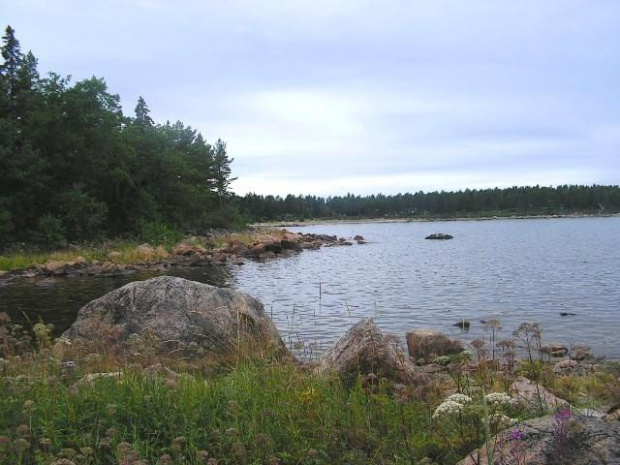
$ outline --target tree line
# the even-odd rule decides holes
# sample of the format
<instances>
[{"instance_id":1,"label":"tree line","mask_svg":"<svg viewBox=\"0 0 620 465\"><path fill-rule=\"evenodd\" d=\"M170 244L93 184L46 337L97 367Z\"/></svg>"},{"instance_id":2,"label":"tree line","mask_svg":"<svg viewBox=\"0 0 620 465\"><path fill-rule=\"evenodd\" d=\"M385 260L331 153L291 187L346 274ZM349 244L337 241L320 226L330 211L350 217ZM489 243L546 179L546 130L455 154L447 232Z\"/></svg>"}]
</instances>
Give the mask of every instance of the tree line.
<instances>
[{"instance_id":1,"label":"tree line","mask_svg":"<svg viewBox=\"0 0 620 465\"><path fill-rule=\"evenodd\" d=\"M173 235L177 231L187 231L216 227L228 227L238 221L237 211L227 202L232 175L225 142L218 140L211 146L197 130L181 122L158 124L149 116L149 109L144 99L140 96L133 116L124 115L119 96L110 92L103 78L94 77L71 84L71 78L52 73L42 78L37 69L37 60L32 52L23 53L13 30L9 25L2 39L0 76L0 248L18 242L31 242L57 247L71 241L82 241L121 236L145 237Z\"/></svg>"},{"instance_id":2,"label":"tree line","mask_svg":"<svg viewBox=\"0 0 620 465\"><path fill-rule=\"evenodd\" d=\"M366 196L352 195L327 197L286 195L285 197L250 194L233 199L240 210L256 220L271 220L331 217L392 217L465 216L526 215L590 213L620 213L620 187L616 185L607 186L597 185L563 185L555 187L545 187L537 186L485 189L468 189L455 192L421 192L392 195L370 195Z\"/></svg>"}]
</instances>

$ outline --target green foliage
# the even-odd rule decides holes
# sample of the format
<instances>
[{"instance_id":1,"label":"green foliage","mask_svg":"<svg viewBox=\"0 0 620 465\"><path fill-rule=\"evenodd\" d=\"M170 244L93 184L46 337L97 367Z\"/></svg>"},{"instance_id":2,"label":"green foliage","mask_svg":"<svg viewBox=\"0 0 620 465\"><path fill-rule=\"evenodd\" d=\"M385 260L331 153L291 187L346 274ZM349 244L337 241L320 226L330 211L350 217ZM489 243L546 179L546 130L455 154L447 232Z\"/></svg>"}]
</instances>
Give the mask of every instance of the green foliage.
<instances>
[{"instance_id":1,"label":"green foliage","mask_svg":"<svg viewBox=\"0 0 620 465\"><path fill-rule=\"evenodd\" d=\"M104 79L93 77L70 85L70 80L53 73L42 79L37 72L37 60L31 52L24 54L12 28L8 27L3 38L2 54L3 62L0 67L0 209L0 247L4 248L19 240L36 241L47 247L60 245L67 241L81 242L110 236L151 237L164 241L175 231L196 231L210 214L215 214L218 223L230 227L238 220L235 213L214 213L225 205L232 179L226 144L219 139L214 148L195 130L181 123L157 125L149 115L150 111L143 97L139 98L133 119L122 114L119 96L110 92Z\"/></svg>"},{"instance_id":2,"label":"green foliage","mask_svg":"<svg viewBox=\"0 0 620 465\"><path fill-rule=\"evenodd\" d=\"M140 223L140 232L139 236L141 241L147 242L154 245L166 244L178 242L183 238L183 234L166 224L160 221L150 221L142 220Z\"/></svg>"},{"instance_id":3,"label":"green foliage","mask_svg":"<svg viewBox=\"0 0 620 465\"><path fill-rule=\"evenodd\" d=\"M62 204L64 211L63 220L67 233L68 239L74 241L82 241L100 237L104 230L108 212L107 205L103 202L97 201L85 193L82 185L76 185L62 195Z\"/></svg>"},{"instance_id":4,"label":"green foliage","mask_svg":"<svg viewBox=\"0 0 620 465\"><path fill-rule=\"evenodd\" d=\"M65 229L62 220L49 214L46 214L38 219L37 230L37 242L42 244L51 248L63 248L66 244Z\"/></svg>"}]
</instances>

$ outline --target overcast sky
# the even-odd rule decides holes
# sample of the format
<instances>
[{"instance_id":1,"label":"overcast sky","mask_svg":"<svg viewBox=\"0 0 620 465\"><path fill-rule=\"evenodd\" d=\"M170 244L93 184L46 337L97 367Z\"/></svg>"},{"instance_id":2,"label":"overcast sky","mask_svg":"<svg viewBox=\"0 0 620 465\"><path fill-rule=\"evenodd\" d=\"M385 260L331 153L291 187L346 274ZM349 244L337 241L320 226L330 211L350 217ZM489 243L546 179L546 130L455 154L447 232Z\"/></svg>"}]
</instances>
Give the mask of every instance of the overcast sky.
<instances>
[{"instance_id":1,"label":"overcast sky","mask_svg":"<svg viewBox=\"0 0 620 465\"><path fill-rule=\"evenodd\" d=\"M31 50L38 58L41 75L51 71L73 76L73 81L94 76L106 78L110 92L121 95L124 112L132 115L138 96L143 95L157 123L180 120L200 131L210 143L220 137L228 143L237 193L335 195L350 192L361 194L528 185L587 184L618 184L620 180L620 0L437 0L369 1L329 0L195 0L74 0L0 0L0 18L15 29L23 51Z\"/></svg>"}]
</instances>

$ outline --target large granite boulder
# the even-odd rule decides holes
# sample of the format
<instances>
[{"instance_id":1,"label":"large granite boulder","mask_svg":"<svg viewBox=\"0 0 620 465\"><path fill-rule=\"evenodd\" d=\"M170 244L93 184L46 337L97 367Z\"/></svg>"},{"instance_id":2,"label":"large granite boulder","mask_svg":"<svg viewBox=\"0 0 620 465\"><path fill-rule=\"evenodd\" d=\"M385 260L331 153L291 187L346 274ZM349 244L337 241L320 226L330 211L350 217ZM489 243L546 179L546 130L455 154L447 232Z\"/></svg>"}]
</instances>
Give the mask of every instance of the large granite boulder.
<instances>
[{"instance_id":1,"label":"large granite boulder","mask_svg":"<svg viewBox=\"0 0 620 465\"><path fill-rule=\"evenodd\" d=\"M253 297L241 291L220 288L171 276L162 276L145 281L132 282L89 303L80 309L76 321L62 336L69 339L101 340L103 334L110 334L110 328L116 331L121 342L129 339L132 334L146 335L161 341L161 351L169 352L190 346L214 355L229 355L241 350L251 350L253 354L260 354L259 350L274 350L281 353L286 351L275 325L266 314L262 303Z\"/></svg>"},{"instance_id":2,"label":"large granite boulder","mask_svg":"<svg viewBox=\"0 0 620 465\"><path fill-rule=\"evenodd\" d=\"M410 363L405 355L398 350L395 339L390 336L385 336L371 318L366 318L351 327L322 357L319 368L320 372L329 372L337 374L346 383L353 382L359 374L364 376L371 375L380 378L386 378L397 383L406 383L411 381L415 378L414 368Z\"/></svg>"},{"instance_id":3,"label":"large granite boulder","mask_svg":"<svg viewBox=\"0 0 620 465\"><path fill-rule=\"evenodd\" d=\"M620 465L620 422L607 422L597 418L572 415L566 410L560 413L530 420L504 431L490 441L494 447L493 464L525 464L548 465L562 464L581 465ZM458 465L474 465L488 463L486 451L483 447L461 461Z\"/></svg>"}]
</instances>

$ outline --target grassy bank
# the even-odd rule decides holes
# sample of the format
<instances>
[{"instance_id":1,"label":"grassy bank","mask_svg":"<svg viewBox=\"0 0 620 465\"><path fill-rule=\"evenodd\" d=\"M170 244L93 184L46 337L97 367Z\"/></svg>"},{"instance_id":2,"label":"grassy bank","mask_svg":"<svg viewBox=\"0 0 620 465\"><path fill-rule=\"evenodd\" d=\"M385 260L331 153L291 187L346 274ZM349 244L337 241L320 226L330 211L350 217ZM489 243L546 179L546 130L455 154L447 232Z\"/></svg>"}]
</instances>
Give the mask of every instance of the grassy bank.
<instances>
[{"instance_id":1,"label":"grassy bank","mask_svg":"<svg viewBox=\"0 0 620 465\"><path fill-rule=\"evenodd\" d=\"M22 269L35 265L42 265L50 261L56 261L71 262L82 256L88 263L103 262L110 259L110 254L115 252L112 262L122 264L131 264L143 262L145 258L144 253L137 249L142 242L123 240L116 240L94 244L74 246L57 250L19 250L0 256L0 271L8 271ZM175 246L180 243L200 246L209 249L215 249L233 242L239 242L247 245L266 236L277 237L281 238L284 234L283 230L274 228L265 228L258 231L249 230L240 232L215 234L210 236L198 236L187 237L180 241L166 241L154 242L149 245L157 248L154 258L161 258L172 252Z\"/></svg>"},{"instance_id":2,"label":"grassy bank","mask_svg":"<svg viewBox=\"0 0 620 465\"><path fill-rule=\"evenodd\" d=\"M199 360L158 356L147 343L119 345L80 343L52 345L47 327L35 324L36 350L24 331L14 327L3 316L0 331L0 464L214 464L453 464L488 438L484 425L490 425L489 435L507 426L489 419L506 417L518 421L539 414L524 406L483 404L484 394L505 391L516 375L525 374L541 382L576 405L594 407L620 401L617 373L605 370L582 377L556 376L545 363L524 361L511 372L490 363L473 364L449 363L424 384L410 386L394 385L389 381L361 375L353 385L344 385L337 377L317 374L312 368L288 361L257 360L243 354L232 360ZM470 405L455 416L445 409L445 397L456 392L472 397Z\"/></svg>"}]
</instances>

